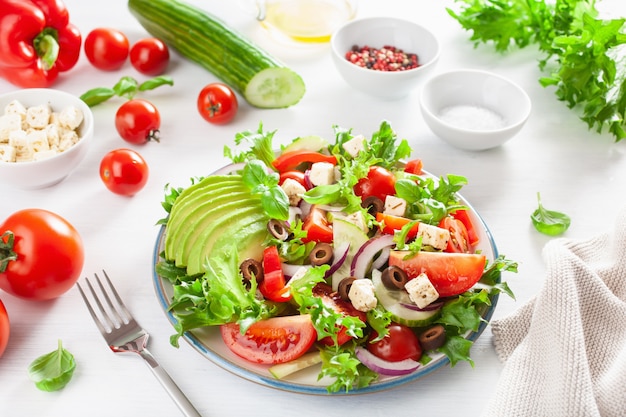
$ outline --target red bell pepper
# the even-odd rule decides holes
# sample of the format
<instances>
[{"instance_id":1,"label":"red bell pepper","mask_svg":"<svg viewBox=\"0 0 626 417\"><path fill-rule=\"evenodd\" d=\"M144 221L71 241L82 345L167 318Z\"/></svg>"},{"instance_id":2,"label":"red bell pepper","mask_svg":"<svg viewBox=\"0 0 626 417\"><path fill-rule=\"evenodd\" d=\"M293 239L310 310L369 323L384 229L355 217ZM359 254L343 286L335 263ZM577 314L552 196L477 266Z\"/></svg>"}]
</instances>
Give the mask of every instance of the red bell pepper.
<instances>
[{"instance_id":1,"label":"red bell pepper","mask_svg":"<svg viewBox=\"0 0 626 417\"><path fill-rule=\"evenodd\" d=\"M336 166L337 162L335 155L326 155L318 152L310 151L292 151L284 153L275 159L272 163L273 167L280 173L292 170L304 163L328 162Z\"/></svg>"},{"instance_id":2,"label":"red bell pepper","mask_svg":"<svg viewBox=\"0 0 626 417\"><path fill-rule=\"evenodd\" d=\"M80 32L77 27L69 22L69 13L62 0L0 0L0 76L17 86L25 88L40 87L49 87L56 81L58 74L74 67L80 55L82 39Z\"/></svg>"}]
</instances>

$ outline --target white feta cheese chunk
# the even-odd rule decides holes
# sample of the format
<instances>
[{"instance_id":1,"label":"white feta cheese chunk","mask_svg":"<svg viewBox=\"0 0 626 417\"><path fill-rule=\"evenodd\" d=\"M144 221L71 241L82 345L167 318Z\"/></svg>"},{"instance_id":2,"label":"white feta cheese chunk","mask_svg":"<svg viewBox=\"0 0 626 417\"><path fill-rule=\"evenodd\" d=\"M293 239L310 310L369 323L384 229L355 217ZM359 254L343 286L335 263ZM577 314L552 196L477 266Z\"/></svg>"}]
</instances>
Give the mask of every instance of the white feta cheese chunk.
<instances>
[{"instance_id":1,"label":"white feta cheese chunk","mask_svg":"<svg viewBox=\"0 0 626 417\"><path fill-rule=\"evenodd\" d=\"M428 278L426 274L423 273L405 283L405 289L408 293L411 300L420 308L424 308L439 298L439 294Z\"/></svg>"},{"instance_id":2,"label":"white feta cheese chunk","mask_svg":"<svg viewBox=\"0 0 626 417\"><path fill-rule=\"evenodd\" d=\"M35 154L39 152L42 152L50 150L46 132L43 130L32 129L27 132L26 136L26 140L31 153Z\"/></svg>"},{"instance_id":3,"label":"white feta cheese chunk","mask_svg":"<svg viewBox=\"0 0 626 417\"><path fill-rule=\"evenodd\" d=\"M302 196L306 191L305 187L303 186L297 181L291 178L287 178L281 185L281 187L287 196L288 197L290 206L297 206L302 199Z\"/></svg>"},{"instance_id":4,"label":"white feta cheese chunk","mask_svg":"<svg viewBox=\"0 0 626 417\"><path fill-rule=\"evenodd\" d=\"M403 199L392 195L388 195L385 199L384 206L384 213L387 214L401 217L405 215L407 206L407 202Z\"/></svg>"},{"instance_id":5,"label":"white feta cheese chunk","mask_svg":"<svg viewBox=\"0 0 626 417\"><path fill-rule=\"evenodd\" d=\"M60 141L60 139L59 128L57 124L50 124L43 130L46 134L47 140L50 147L50 148L54 149L58 149Z\"/></svg>"},{"instance_id":6,"label":"white feta cheese chunk","mask_svg":"<svg viewBox=\"0 0 626 417\"><path fill-rule=\"evenodd\" d=\"M27 158L32 158L32 152L28 144L27 136L26 131L20 129L9 132L9 138L8 145L15 149L16 157L16 161L24 161L29 159Z\"/></svg>"},{"instance_id":7,"label":"white feta cheese chunk","mask_svg":"<svg viewBox=\"0 0 626 417\"><path fill-rule=\"evenodd\" d=\"M50 120L51 110L49 105L45 104L45 105L32 106L27 108L26 117L26 122L29 127L39 129L43 129L48 125Z\"/></svg>"},{"instance_id":8,"label":"white feta cheese chunk","mask_svg":"<svg viewBox=\"0 0 626 417\"><path fill-rule=\"evenodd\" d=\"M60 134L58 149L58 151L62 152L68 149L76 143L77 143L79 139L77 134L74 130L61 129Z\"/></svg>"},{"instance_id":9,"label":"white feta cheese chunk","mask_svg":"<svg viewBox=\"0 0 626 417\"><path fill-rule=\"evenodd\" d=\"M360 152L364 150L365 142L365 137L362 135L357 135L342 145L344 149L352 158L356 158Z\"/></svg>"},{"instance_id":10,"label":"white feta cheese chunk","mask_svg":"<svg viewBox=\"0 0 626 417\"><path fill-rule=\"evenodd\" d=\"M36 161L46 159L54 156L58 153L54 150L50 149L48 150L40 151L36 153L33 154L33 160Z\"/></svg>"},{"instance_id":11,"label":"white feta cheese chunk","mask_svg":"<svg viewBox=\"0 0 626 417\"><path fill-rule=\"evenodd\" d=\"M13 100L6 106L4 111L6 115L13 114L20 116L20 120L25 120L26 118L26 112L27 112L26 108L22 103L17 100Z\"/></svg>"},{"instance_id":12,"label":"white feta cheese chunk","mask_svg":"<svg viewBox=\"0 0 626 417\"><path fill-rule=\"evenodd\" d=\"M81 110L77 108L72 106L68 106L59 113L58 118L60 125L66 128L73 130L77 129L83 121L83 114Z\"/></svg>"},{"instance_id":13,"label":"white feta cheese chunk","mask_svg":"<svg viewBox=\"0 0 626 417\"><path fill-rule=\"evenodd\" d=\"M7 143L9 139L10 132L18 130L22 130L22 122L21 117L17 114L5 114L0 117L0 143Z\"/></svg>"},{"instance_id":14,"label":"white feta cheese chunk","mask_svg":"<svg viewBox=\"0 0 626 417\"><path fill-rule=\"evenodd\" d=\"M377 306L377 299L374 290L374 286L371 280L367 279L355 279L350 286L348 296L354 308L360 311L365 312L372 310Z\"/></svg>"},{"instance_id":15,"label":"white feta cheese chunk","mask_svg":"<svg viewBox=\"0 0 626 417\"><path fill-rule=\"evenodd\" d=\"M0 161L5 162L15 162L16 160L16 151L14 147L7 144L0 144Z\"/></svg>"},{"instance_id":16,"label":"white feta cheese chunk","mask_svg":"<svg viewBox=\"0 0 626 417\"><path fill-rule=\"evenodd\" d=\"M446 229L440 228L436 226L423 223L419 223L417 237L422 237L422 245L429 245L437 249L445 250L448 244L450 237L450 232Z\"/></svg>"},{"instance_id":17,"label":"white feta cheese chunk","mask_svg":"<svg viewBox=\"0 0 626 417\"><path fill-rule=\"evenodd\" d=\"M309 174L309 178L311 182L314 186L323 185L329 185L335 183L335 165L328 162L317 162L312 164L310 170Z\"/></svg>"}]
</instances>

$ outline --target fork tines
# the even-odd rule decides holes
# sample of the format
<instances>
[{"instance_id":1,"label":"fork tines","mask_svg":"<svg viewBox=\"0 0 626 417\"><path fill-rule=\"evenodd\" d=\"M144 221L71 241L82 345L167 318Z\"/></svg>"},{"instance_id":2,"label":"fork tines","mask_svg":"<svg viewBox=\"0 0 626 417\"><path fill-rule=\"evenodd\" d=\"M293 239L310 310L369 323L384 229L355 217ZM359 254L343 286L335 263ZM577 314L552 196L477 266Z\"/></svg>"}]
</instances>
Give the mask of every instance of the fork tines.
<instances>
[{"instance_id":1,"label":"fork tines","mask_svg":"<svg viewBox=\"0 0 626 417\"><path fill-rule=\"evenodd\" d=\"M104 280L107 282L108 290L106 289L98 275L94 273L95 281L97 284L98 292L92 285L88 278L84 278L93 300L92 303L78 282L77 286L86 305L92 317L96 323L100 331L108 333L131 321L132 317L110 280L106 272L103 269ZM94 303L97 308L98 313L94 307ZM97 295L99 291L101 296Z\"/></svg>"}]
</instances>

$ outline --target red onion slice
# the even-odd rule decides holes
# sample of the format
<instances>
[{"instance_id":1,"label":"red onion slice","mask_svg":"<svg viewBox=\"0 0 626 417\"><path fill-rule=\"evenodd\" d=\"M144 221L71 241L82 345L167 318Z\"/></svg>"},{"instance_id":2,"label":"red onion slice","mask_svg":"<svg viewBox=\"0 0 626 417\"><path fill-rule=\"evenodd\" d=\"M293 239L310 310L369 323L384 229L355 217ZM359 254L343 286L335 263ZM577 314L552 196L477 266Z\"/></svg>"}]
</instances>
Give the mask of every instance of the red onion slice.
<instances>
[{"instance_id":1,"label":"red onion slice","mask_svg":"<svg viewBox=\"0 0 626 417\"><path fill-rule=\"evenodd\" d=\"M352 261L351 268L351 275L357 278L357 279L364 278L376 254L382 250L395 245L394 236L389 234L384 234L369 240L359 248Z\"/></svg>"},{"instance_id":2,"label":"red onion slice","mask_svg":"<svg viewBox=\"0 0 626 417\"><path fill-rule=\"evenodd\" d=\"M372 263L371 269L380 269L386 264L389 259L389 256L391 248L390 246L386 247L381 250L381 253Z\"/></svg>"},{"instance_id":3,"label":"red onion slice","mask_svg":"<svg viewBox=\"0 0 626 417\"><path fill-rule=\"evenodd\" d=\"M374 355L365 348L359 346L355 348L355 353L358 359L369 369L382 375L394 376L405 375L413 372L418 369L421 365L419 362L411 359L406 359L401 361L395 362L386 361Z\"/></svg>"},{"instance_id":4,"label":"red onion slice","mask_svg":"<svg viewBox=\"0 0 626 417\"><path fill-rule=\"evenodd\" d=\"M344 242L333 250L333 262L330 267L325 274L325 278L329 277L341 267L345 261L349 252L350 245L349 242Z\"/></svg>"},{"instance_id":5,"label":"red onion slice","mask_svg":"<svg viewBox=\"0 0 626 417\"><path fill-rule=\"evenodd\" d=\"M281 266L282 271L286 278L288 277L290 278L301 268L309 268L312 266L308 265L302 265L290 264L283 262Z\"/></svg>"}]
</instances>

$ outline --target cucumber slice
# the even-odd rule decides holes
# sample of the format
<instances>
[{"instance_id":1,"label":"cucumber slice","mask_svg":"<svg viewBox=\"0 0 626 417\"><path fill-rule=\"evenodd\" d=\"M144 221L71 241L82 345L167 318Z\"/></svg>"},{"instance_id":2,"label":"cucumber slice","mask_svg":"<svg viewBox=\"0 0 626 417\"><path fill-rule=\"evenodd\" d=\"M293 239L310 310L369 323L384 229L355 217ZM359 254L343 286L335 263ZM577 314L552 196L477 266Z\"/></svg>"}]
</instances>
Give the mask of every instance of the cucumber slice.
<instances>
[{"instance_id":1,"label":"cucumber slice","mask_svg":"<svg viewBox=\"0 0 626 417\"><path fill-rule=\"evenodd\" d=\"M341 280L351 275L350 271L352 260L362 245L366 243L369 239L366 233L353 223L339 218L333 218L333 244L336 247L340 247L345 241L349 243L348 253L344 262L332 275L332 288L336 291Z\"/></svg>"},{"instance_id":2,"label":"cucumber slice","mask_svg":"<svg viewBox=\"0 0 626 417\"><path fill-rule=\"evenodd\" d=\"M286 363L274 365L269 368L269 372L277 379L282 379L296 372L317 364L322 362L322 358L319 352L315 351L316 352L310 352L303 355L299 358Z\"/></svg>"},{"instance_id":3,"label":"cucumber slice","mask_svg":"<svg viewBox=\"0 0 626 417\"><path fill-rule=\"evenodd\" d=\"M441 309L437 309L430 311L418 311L405 307L400 303L411 303L408 294L400 290L390 290L386 288L382 282L381 276L381 272L377 270L372 270L372 281L374 285L374 291L377 298L384 309L391 314L393 321L411 327L422 327L430 324L439 317Z\"/></svg>"},{"instance_id":4,"label":"cucumber slice","mask_svg":"<svg viewBox=\"0 0 626 417\"><path fill-rule=\"evenodd\" d=\"M152 36L159 38L183 56L201 65L243 96L251 105L262 108L282 108L296 104L305 94L305 84L300 76L222 21L204 10L181 1L171 0L129 0L128 7L139 22Z\"/></svg>"}]
</instances>

